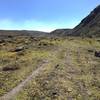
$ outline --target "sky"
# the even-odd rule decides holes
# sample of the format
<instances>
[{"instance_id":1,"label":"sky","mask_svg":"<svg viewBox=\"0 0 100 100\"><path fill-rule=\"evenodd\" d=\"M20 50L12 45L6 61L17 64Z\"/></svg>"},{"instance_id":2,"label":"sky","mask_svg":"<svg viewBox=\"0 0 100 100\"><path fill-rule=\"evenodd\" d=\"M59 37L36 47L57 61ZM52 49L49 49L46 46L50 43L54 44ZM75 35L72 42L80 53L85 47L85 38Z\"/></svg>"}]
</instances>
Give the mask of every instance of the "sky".
<instances>
[{"instance_id":1,"label":"sky","mask_svg":"<svg viewBox=\"0 0 100 100\"><path fill-rule=\"evenodd\" d=\"M0 29L9 30L34 30L50 32L51 31L60 28L73 28L78 24L79 24L81 20L89 14L96 6L100 4L100 0L0 0Z\"/></svg>"}]
</instances>

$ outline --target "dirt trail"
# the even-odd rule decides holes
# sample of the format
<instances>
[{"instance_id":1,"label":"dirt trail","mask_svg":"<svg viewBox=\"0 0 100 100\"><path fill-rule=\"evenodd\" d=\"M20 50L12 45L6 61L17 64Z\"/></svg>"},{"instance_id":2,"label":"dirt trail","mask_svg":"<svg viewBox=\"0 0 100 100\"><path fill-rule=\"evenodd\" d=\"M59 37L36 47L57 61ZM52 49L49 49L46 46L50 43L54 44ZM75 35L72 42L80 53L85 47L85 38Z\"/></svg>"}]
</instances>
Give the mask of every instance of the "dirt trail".
<instances>
[{"instance_id":1,"label":"dirt trail","mask_svg":"<svg viewBox=\"0 0 100 100\"><path fill-rule=\"evenodd\" d=\"M72 72L68 74L70 75L71 79L73 79L76 82L76 79L75 79L77 76L78 73L81 74L79 69L73 64L72 55L70 54L70 50L67 50L66 57L65 59L66 59L66 65L68 65L70 67L69 72ZM83 100L87 100L88 99L88 94L87 94L87 91L86 88L84 87L84 84L81 81L78 80L78 82L76 84L79 88L80 89L80 93L81 93ZM73 98L69 97L67 98L68 100L73 100ZM73 73L73 76L72 73ZM79 56L78 56L79 57ZM80 58L79 58L80 59Z\"/></svg>"},{"instance_id":2,"label":"dirt trail","mask_svg":"<svg viewBox=\"0 0 100 100\"><path fill-rule=\"evenodd\" d=\"M48 65L48 61L43 62L41 65L38 65L42 67L38 67L35 71L34 70L30 76L29 76L22 82L17 86L11 90L11 91L4 95L5 96L0 97L0 100L13 100L11 99L15 100L13 99L23 88L24 87L34 78L40 73L44 72L42 71L47 67L45 67L47 63Z\"/></svg>"},{"instance_id":3,"label":"dirt trail","mask_svg":"<svg viewBox=\"0 0 100 100\"><path fill-rule=\"evenodd\" d=\"M46 64L48 64L48 61L46 61L40 65L38 66L42 66L37 68L39 69L37 69L34 71L33 71L31 75L26 78L28 79L25 80L13 89L9 92L0 98L0 100L13 100L11 99L15 100L13 99L23 88L24 87L34 78L44 71L45 67L46 69ZM73 62L71 53L70 49L66 48L62 46L59 46L61 47L57 47L59 48L51 54L53 55L57 55L63 51L61 50L66 50L65 57L66 58L62 59L62 63L66 63L64 64L67 65L67 70L69 74L70 77L74 80L74 79L76 75L75 73L80 72L80 70L76 68L75 67L72 62ZM84 92L83 89L81 82L79 86L79 84L77 84L84 93L81 94L83 94L83 98L85 93L85 96L87 94L85 90ZM73 98L69 96L67 99L69 100L73 100ZM72 74L73 72L73 76Z\"/></svg>"},{"instance_id":4,"label":"dirt trail","mask_svg":"<svg viewBox=\"0 0 100 100\"><path fill-rule=\"evenodd\" d=\"M14 88L9 92L1 97L0 96L0 100L14 100L14 98L23 88L24 87L33 79L41 73L43 72L44 69L45 71L46 65L47 64L51 61L45 60L42 64L38 66L38 68L34 71L33 71L31 75L26 78L26 79L17 86ZM60 52L61 48L58 48L58 50L54 52L53 53L52 55L56 54L55 55L59 52ZM40 68L40 66L41 66L41 67Z\"/></svg>"}]
</instances>

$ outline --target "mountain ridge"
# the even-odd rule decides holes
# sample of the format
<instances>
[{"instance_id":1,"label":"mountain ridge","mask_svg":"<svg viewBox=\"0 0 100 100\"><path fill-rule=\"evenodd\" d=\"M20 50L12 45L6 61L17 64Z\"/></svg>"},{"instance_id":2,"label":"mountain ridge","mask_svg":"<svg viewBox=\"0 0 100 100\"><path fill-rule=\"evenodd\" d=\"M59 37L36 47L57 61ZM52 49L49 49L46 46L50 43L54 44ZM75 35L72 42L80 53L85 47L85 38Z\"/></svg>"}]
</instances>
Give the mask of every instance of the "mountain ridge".
<instances>
[{"instance_id":1,"label":"mountain ridge","mask_svg":"<svg viewBox=\"0 0 100 100\"><path fill-rule=\"evenodd\" d=\"M90 12L90 14L83 19L77 26L69 31L66 29L56 29L56 30L51 32L51 35L53 32L56 36L56 34L59 36L75 36L90 37L98 37L99 36L100 38L100 5L98 5L94 10ZM58 33L60 34L57 34Z\"/></svg>"}]
</instances>

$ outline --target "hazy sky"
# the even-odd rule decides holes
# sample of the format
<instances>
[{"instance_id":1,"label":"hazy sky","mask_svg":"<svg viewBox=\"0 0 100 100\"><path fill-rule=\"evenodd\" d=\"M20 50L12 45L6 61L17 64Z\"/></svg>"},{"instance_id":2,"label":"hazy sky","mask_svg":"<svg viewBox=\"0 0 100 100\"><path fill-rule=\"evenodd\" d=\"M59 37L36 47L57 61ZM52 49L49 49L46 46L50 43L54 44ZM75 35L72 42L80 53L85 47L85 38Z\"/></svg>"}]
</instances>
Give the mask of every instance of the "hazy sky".
<instances>
[{"instance_id":1,"label":"hazy sky","mask_svg":"<svg viewBox=\"0 0 100 100\"><path fill-rule=\"evenodd\" d=\"M0 0L0 29L10 29L17 30L15 29L24 30L34 30L47 31L51 31L57 28L72 28L76 26L83 18L89 14L91 10L93 10L96 6L100 4L100 0Z\"/></svg>"}]
</instances>

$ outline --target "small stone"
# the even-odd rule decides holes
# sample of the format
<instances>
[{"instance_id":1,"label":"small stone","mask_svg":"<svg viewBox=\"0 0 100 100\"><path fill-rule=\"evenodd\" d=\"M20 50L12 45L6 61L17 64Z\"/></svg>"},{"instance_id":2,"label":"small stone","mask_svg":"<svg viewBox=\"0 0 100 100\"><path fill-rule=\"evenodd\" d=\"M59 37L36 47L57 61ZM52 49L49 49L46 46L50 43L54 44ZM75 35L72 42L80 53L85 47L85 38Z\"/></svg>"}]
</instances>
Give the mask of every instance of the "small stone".
<instances>
[{"instance_id":1,"label":"small stone","mask_svg":"<svg viewBox=\"0 0 100 100\"><path fill-rule=\"evenodd\" d=\"M72 92L72 88L70 86L68 89L68 92Z\"/></svg>"},{"instance_id":2,"label":"small stone","mask_svg":"<svg viewBox=\"0 0 100 100\"><path fill-rule=\"evenodd\" d=\"M87 91L88 95L92 95L91 91Z\"/></svg>"},{"instance_id":3,"label":"small stone","mask_svg":"<svg viewBox=\"0 0 100 100\"><path fill-rule=\"evenodd\" d=\"M24 50L24 47L22 46L18 47L14 48L16 49L10 50L13 52L18 52Z\"/></svg>"}]
</instances>

